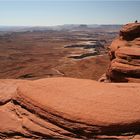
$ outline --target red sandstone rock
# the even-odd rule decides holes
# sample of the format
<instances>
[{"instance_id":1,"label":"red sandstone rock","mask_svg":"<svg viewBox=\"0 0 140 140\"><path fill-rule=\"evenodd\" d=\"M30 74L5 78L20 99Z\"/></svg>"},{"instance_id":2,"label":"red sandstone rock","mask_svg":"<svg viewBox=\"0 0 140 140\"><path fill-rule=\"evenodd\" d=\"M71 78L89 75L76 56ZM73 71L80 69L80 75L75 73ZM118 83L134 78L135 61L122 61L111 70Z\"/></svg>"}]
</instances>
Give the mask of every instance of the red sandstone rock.
<instances>
[{"instance_id":1,"label":"red sandstone rock","mask_svg":"<svg viewBox=\"0 0 140 140\"><path fill-rule=\"evenodd\" d=\"M130 47L124 47L126 46L122 47L118 49L117 49L115 53L116 57L124 59L126 59L128 56L132 58L130 59L136 59L140 60L140 47L134 47L136 46Z\"/></svg>"},{"instance_id":2,"label":"red sandstone rock","mask_svg":"<svg viewBox=\"0 0 140 140\"><path fill-rule=\"evenodd\" d=\"M20 138L45 139L58 138L69 139L76 138L74 139L105 138L127 138L132 137L135 133L139 131L140 125L140 106L139 108L140 98L139 94L140 92L140 84L132 83L130 84L99 83L95 81L69 78L50 78L46 79L32 81L6 81L4 86L0 88L0 92L3 88L6 93L11 95L8 89L12 88L14 82L16 87L9 101L4 104L0 106L0 138ZM122 136L126 133L131 136ZM6 82L8 83L6 86Z\"/></svg>"},{"instance_id":3,"label":"red sandstone rock","mask_svg":"<svg viewBox=\"0 0 140 140\"><path fill-rule=\"evenodd\" d=\"M123 27L120 31L120 36L122 36L124 40L129 40L127 41L131 40L135 40L133 39L140 37L140 23L129 23L131 24L127 24L124 26Z\"/></svg>"},{"instance_id":4,"label":"red sandstone rock","mask_svg":"<svg viewBox=\"0 0 140 140\"><path fill-rule=\"evenodd\" d=\"M113 82L139 82L140 80L140 23L134 23L132 24L128 24L123 27L120 32L120 37L114 40L109 48L110 48L109 54L110 56L111 61L112 61L107 72L107 78Z\"/></svg>"}]
</instances>

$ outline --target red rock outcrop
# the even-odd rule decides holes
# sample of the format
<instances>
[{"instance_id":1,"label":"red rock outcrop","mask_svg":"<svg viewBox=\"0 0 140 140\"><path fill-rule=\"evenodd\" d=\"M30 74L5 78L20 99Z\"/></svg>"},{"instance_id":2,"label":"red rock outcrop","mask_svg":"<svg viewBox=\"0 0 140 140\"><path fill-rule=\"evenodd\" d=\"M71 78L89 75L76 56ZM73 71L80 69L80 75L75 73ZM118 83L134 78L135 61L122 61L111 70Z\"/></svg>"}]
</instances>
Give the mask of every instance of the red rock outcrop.
<instances>
[{"instance_id":1,"label":"red rock outcrop","mask_svg":"<svg viewBox=\"0 0 140 140\"><path fill-rule=\"evenodd\" d=\"M140 23L133 23L131 24L127 24L124 26L123 27L120 31L120 37L121 35L123 39L129 41L134 40L136 38L140 37Z\"/></svg>"},{"instance_id":2,"label":"red rock outcrop","mask_svg":"<svg viewBox=\"0 0 140 140\"><path fill-rule=\"evenodd\" d=\"M109 53L111 61L111 63L108 71L107 74L108 79L112 81L113 82L140 82L140 23L130 23L132 24L128 24L123 27L120 32L120 36L114 40L109 48L110 49Z\"/></svg>"},{"instance_id":3,"label":"red rock outcrop","mask_svg":"<svg viewBox=\"0 0 140 140\"><path fill-rule=\"evenodd\" d=\"M0 92L1 90L0 99L0 138L3 139L9 138L20 139L22 138L27 139L53 139L57 138L68 139L101 139L106 138L113 139L126 139L135 137L138 138L140 133L140 95L139 97L140 89L140 84L136 83L99 83L95 81L69 78L47 78L49 79L44 79L32 81L6 80L0 80Z\"/></svg>"}]
</instances>

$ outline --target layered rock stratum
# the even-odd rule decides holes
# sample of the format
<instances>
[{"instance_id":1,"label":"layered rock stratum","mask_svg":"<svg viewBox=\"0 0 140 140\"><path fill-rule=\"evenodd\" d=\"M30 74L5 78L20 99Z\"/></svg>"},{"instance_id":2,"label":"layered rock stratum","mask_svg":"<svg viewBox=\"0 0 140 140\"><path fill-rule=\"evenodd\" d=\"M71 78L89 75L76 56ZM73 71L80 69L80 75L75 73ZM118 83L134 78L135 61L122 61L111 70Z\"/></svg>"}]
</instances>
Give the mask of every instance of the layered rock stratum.
<instances>
[{"instance_id":1,"label":"layered rock stratum","mask_svg":"<svg viewBox=\"0 0 140 140\"><path fill-rule=\"evenodd\" d=\"M140 105L139 107L140 99L140 83L122 83L124 84L116 83L100 83L95 81L69 78L49 78L45 79L37 80L33 81L11 80L0 80L0 138L3 139L9 138L20 139L22 138L27 139L53 139L57 138L68 139L90 139L115 138L119 139L128 138L139 137L140 131Z\"/></svg>"},{"instance_id":2,"label":"layered rock stratum","mask_svg":"<svg viewBox=\"0 0 140 140\"><path fill-rule=\"evenodd\" d=\"M109 54L110 54L111 63L108 71L107 74L108 79L109 79L113 82L140 82L140 23L131 23L122 27L121 31L120 29L120 33L119 37L114 40L109 48L110 50Z\"/></svg>"},{"instance_id":3,"label":"layered rock stratum","mask_svg":"<svg viewBox=\"0 0 140 140\"><path fill-rule=\"evenodd\" d=\"M120 35L118 39L114 40L110 48L110 53L111 63L107 73L108 81L114 82L136 82L134 83L102 83L91 80L68 78L49 78L37 80L0 79L0 139L21 139L25 140L32 139L93 139L98 140L103 139L126 140L131 139L136 140L140 140L140 85L139 81L140 75L140 51L139 44L140 46L139 30L140 24L138 23L125 25L120 32Z\"/></svg>"}]
</instances>

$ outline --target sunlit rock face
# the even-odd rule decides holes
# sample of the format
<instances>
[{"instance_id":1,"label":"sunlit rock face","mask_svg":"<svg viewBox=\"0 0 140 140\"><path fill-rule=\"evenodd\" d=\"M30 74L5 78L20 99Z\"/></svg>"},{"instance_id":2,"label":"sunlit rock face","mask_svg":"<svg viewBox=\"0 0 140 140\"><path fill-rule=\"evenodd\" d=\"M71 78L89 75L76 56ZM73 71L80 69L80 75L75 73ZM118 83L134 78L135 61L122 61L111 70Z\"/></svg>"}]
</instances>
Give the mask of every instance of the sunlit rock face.
<instances>
[{"instance_id":1,"label":"sunlit rock face","mask_svg":"<svg viewBox=\"0 0 140 140\"><path fill-rule=\"evenodd\" d=\"M91 80L86 80L70 78L46 78L48 79L34 80L36 81L8 80L1 80L0 83L0 124L0 138L3 139L53 139L57 138L68 139L96 139L109 138L126 139L135 137L138 138L140 131L140 95L139 97L140 89L140 83L101 83Z\"/></svg>"},{"instance_id":2,"label":"sunlit rock face","mask_svg":"<svg viewBox=\"0 0 140 140\"><path fill-rule=\"evenodd\" d=\"M109 53L111 61L111 63L107 73L107 77L113 82L140 82L140 23L132 23L130 24L124 25L120 31L120 33L119 37L114 40L109 48L110 49Z\"/></svg>"},{"instance_id":3,"label":"sunlit rock face","mask_svg":"<svg viewBox=\"0 0 140 140\"><path fill-rule=\"evenodd\" d=\"M140 37L140 23L130 23L132 24L127 24L124 26L123 27L120 31L120 35L124 40L131 41L135 39L136 38Z\"/></svg>"}]
</instances>

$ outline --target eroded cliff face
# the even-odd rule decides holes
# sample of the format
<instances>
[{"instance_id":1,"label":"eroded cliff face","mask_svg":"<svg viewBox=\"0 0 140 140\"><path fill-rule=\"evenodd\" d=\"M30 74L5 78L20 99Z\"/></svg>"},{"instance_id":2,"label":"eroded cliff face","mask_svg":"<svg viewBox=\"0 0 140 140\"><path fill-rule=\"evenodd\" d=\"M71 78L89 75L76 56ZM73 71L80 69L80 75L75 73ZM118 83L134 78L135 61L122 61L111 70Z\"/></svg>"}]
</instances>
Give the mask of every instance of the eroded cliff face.
<instances>
[{"instance_id":1,"label":"eroded cliff face","mask_svg":"<svg viewBox=\"0 0 140 140\"><path fill-rule=\"evenodd\" d=\"M37 80L33 81L11 80L1 80L0 83L0 138L3 139L52 139L58 138L67 139L90 139L114 138L118 139L139 138L140 130L140 106L139 108L140 98L139 94L140 92L140 84L132 83L119 84L119 83L114 84L100 83L95 81L69 78L48 78L46 79Z\"/></svg>"},{"instance_id":2,"label":"eroded cliff face","mask_svg":"<svg viewBox=\"0 0 140 140\"><path fill-rule=\"evenodd\" d=\"M114 40L109 48L110 49L109 53L111 61L110 67L109 68L107 72L107 76L110 81L113 82L140 82L140 23L131 23L124 26L123 27L120 31L120 33L119 37Z\"/></svg>"}]
</instances>

